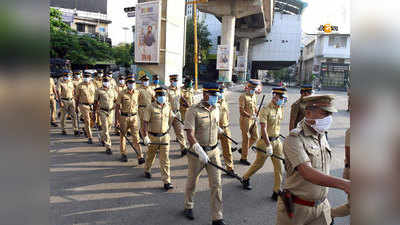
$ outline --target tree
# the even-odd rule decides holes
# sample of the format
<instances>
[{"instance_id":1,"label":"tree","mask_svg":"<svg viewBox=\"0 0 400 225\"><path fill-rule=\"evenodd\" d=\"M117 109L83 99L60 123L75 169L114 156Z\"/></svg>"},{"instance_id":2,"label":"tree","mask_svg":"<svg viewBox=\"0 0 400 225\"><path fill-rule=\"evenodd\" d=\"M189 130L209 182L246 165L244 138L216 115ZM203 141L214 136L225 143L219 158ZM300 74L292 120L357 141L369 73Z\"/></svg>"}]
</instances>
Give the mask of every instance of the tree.
<instances>
[{"instance_id":1,"label":"tree","mask_svg":"<svg viewBox=\"0 0 400 225\"><path fill-rule=\"evenodd\" d=\"M124 67L130 67L133 63L133 46L130 44L121 44L112 48L113 53L113 57L115 60L115 64Z\"/></svg>"},{"instance_id":2,"label":"tree","mask_svg":"<svg viewBox=\"0 0 400 225\"><path fill-rule=\"evenodd\" d=\"M288 72L288 68L283 68L279 70L276 70L272 71L272 77L276 80L282 81L286 81L290 78Z\"/></svg>"},{"instance_id":3,"label":"tree","mask_svg":"<svg viewBox=\"0 0 400 225\"><path fill-rule=\"evenodd\" d=\"M194 75L194 26L193 19L191 18L187 20L186 35L186 49L185 60L186 64L185 69L186 74ZM209 39L210 33L206 24L205 24L203 20L201 23L197 23L198 49L198 53L201 58L202 63L206 63L207 61L208 53L211 46L211 40Z\"/></svg>"}]
</instances>

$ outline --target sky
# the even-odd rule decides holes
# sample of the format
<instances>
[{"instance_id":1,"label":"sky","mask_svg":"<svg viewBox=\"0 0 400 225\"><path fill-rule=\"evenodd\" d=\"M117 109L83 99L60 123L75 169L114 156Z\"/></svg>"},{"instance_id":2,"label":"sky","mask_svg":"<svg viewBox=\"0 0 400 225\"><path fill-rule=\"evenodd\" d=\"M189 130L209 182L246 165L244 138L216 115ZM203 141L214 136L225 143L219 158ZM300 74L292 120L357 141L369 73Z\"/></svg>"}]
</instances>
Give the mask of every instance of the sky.
<instances>
[{"instance_id":1,"label":"sky","mask_svg":"<svg viewBox=\"0 0 400 225\"><path fill-rule=\"evenodd\" d=\"M112 22L109 26L109 33L112 40L113 45L117 45L121 43L132 43L133 39L132 27L135 23L135 18L128 18L126 13L122 10L126 7L131 7L136 5L137 0L108 0L108 15ZM122 27L127 27L130 29L126 31Z\"/></svg>"}]
</instances>

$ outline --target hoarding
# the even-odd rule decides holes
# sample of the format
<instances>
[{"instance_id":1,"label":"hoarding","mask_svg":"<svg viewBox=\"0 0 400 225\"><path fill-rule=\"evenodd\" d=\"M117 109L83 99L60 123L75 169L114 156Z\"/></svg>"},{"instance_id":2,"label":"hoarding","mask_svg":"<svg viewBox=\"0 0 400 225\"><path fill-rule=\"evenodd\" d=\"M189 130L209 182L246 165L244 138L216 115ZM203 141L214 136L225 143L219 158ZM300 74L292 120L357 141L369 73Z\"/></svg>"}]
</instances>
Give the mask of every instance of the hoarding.
<instances>
[{"instance_id":1,"label":"hoarding","mask_svg":"<svg viewBox=\"0 0 400 225\"><path fill-rule=\"evenodd\" d=\"M230 70L231 66L228 64L230 64L229 55L229 47L226 45L218 45L217 56L217 70Z\"/></svg>"}]
</instances>

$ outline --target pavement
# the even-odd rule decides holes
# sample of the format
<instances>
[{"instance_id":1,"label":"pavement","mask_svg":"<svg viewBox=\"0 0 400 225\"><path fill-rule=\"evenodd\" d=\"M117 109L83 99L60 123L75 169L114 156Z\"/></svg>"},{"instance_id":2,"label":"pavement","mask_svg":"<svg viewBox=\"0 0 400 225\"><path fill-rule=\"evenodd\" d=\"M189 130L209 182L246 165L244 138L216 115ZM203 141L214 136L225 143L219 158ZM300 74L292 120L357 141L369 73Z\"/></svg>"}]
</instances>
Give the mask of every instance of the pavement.
<instances>
[{"instance_id":1,"label":"pavement","mask_svg":"<svg viewBox=\"0 0 400 225\"><path fill-rule=\"evenodd\" d=\"M170 154L172 182L175 188L167 192L162 189L162 185L158 159L155 161L152 172L153 177L150 181L144 177L143 165L138 166L136 155L128 145L129 152L128 157L130 162L124 163L119 162L119 136L112 136L112 144L113 156L106 155L104 147L98 145L96 130L94 134L94 145L87 145L85 137L74 137L71 125L71 121L67 121L67 136L62 136L59 128L49 128L50 174L50 223L60 225L75 224L79 225L104 224L116 224L159 225L163 224L186 225L202 225L211 224L209 199L210 195L207 174L204 170L198 182L194 212L196 219L191 222L182 216L185 183L187 175L187 157L181 158L178 143L172 142ZM243 190L239 181L222 175L223 189L224 217L227 224L236 225L270 225L275 224L276 212L276 203L269 198L272 192L273 180L273 167L269 158L262 169L251 178L253 190L249 191ZM340 177L342 173L344 154L344 134L350 123L347 108L347 92L320 91L322 93L332 93L337 95L336 105L339 110L334 116L334 122L329 132L329 141L334 150L334 156L330 174ZM238 98L244 86L236 86L229 89L228 101L230 112L232 137L241 143L241 135L239 125ZM299 88L289 88L289 102L285 110L281 131L285 137L288 133L288 129L290 105L299 97ZM346 196L342 191L331 189L328 197L332 206L336 206L346 202ZM234 152L235 171L242 176L249 167L238 164L240 157L239 153ZM262 91L266 94L265 103L270 102L272 86L264 86ZM350 224L349 217L336 219L334 224L341 225ZM250 150L249 161L253 162L256 154Z\"/></svg>"}]
</instances>

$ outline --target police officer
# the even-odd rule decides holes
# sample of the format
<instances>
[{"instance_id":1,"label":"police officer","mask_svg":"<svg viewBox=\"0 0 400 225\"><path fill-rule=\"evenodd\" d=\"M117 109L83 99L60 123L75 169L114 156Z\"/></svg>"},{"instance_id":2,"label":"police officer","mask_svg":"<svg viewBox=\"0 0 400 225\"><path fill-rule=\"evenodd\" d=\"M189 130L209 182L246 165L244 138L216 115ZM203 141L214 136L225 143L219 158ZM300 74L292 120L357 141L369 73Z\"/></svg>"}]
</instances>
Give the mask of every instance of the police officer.
<instances>
[{"instance_id":1,"label":"police officer","mask_svg":"<svg viewBox=\"0 0 400 225\"><path fill-rule=\"evenodd\" d=\"M59 127L58 126L56 123L56 99L58 99L55 84L54 80L51 76L49 81L50 87L49 87L50 105L50 122L51 126L55 127Z\"/></svg>"},{"instance_id":2,"label":"police officer","mask_svg":"<svg viewBox=\"0 0 400 225\"><path fill-rule=\"evenodd\" d=\"M195 152L199 157L196 157L191 154L187 154L188 160L188 176L185 189L184 214L187 218L193 220L194 218L193 212L194 202L194 196L197 182L202 171L205 167L208 174L211 191L211 196L210 203L212 215L212 225L224 225L222 209L222 198L221 175L219 170L206 163L209 161L221 166L220 156L220 152L218 148L218 137L219 129L218 124L220 120L219 108L217 105L219 88L217 83L207 83L203 85L203 100L198 104L193 105L186 113L185 124L185 128L188 140L191 146L189 151Z\"/></svg>"},{"instance_id":3,"label":"police officer","mask_svg":"<svg viewBox=\"0 0 400 225\"><path fill-rule=\"evenodd\" d=\"M290 116L289 131L295 128L296 128L297 124L304 118L304 111L303 98L307 96L309 96L313 94L313 88L311 84L304 84L306 85L302 85L300 91L301 96L300 97L297 101L293 103L291 107Z\"/></svg>"},{"instance_id":4,"label":"police officer","mask_svg":"<svg viewBox=\"0 0 400 225\"><path fill-rule=\"evenodd\" d=\"M334 106L334 95L314 95L303 98L305 106L305 118L298 125L295 129L291 130L289 135L285 140L283 146L283 150L285 158L286 180L284 187L284 193L290 192L293 205L293 213L288 213L292 210L286 210L284 202L290 203L288 194L282 195L277 204L277 225L312 225L331 224L330 205L327 196L329 187L340 189L350 194L350 189L351 181L335 177L329 175L330 166L332 159L332 151L326 139L324 132L330 127L332 120L332 113L337 111Z\"/></svg>"},{"instance_id":5,"label":"police officer","mask_svg":"<svg viewBox=\"0 0 400 225\"><path fill-rule=\"evenodd\" d=\"M153 100L154 96L154 91L153 89L149 87L149 78L144 72L139 78L142 84L140 85L139 90L139 108L138 110L139 114L141 131L140 132L142 131L145 108L151 104ZM143 138L143 133L142 136Z\"/></svg>"},{"instance_id":6,"label":"police officer","mask_svg":"<svg viewBox=\"0 0 400 225\"><path fill-rule=\"evenodd\" d=\"M111 85L110 87L114 89L116 89L117 85L118 86L115 79L113 77L113 73L110 69L106 74L105 76L109 78L110 80L110 85Z\"/></svg>"},{"instance_id":7,"label":"police officer","mask_svg":"<svg viewBox=\"0 0 400 225\"><path fill-rule=\"evenodd\" d=\"M138 153L138 164L140 165L145 162L141 148L139 144L140 140L139 133L139 127L138 106L138 101L139 91L135 89L135 80L133 75L128 75L126 80L127 84L127 88L121 91L118 96L116 108L116 120L117 122L116 127L120 127L122 133L120 135L120 144L121 162L128 162L126 147L126 141L125 137L129 129L131 131L132 139L132 143L134 147Z\"/></svg>"},{"instance_id":8,"label":"police officer","mask_svg":"<svg viewBox=\"0 0 400 225\"><path fill-rule=\"evenodd\" d=\"M171 106L171 109L173 112L177 117L177 119L181 120L181 118L179 108L180 104L179 101L181 97L181 92L179 87L178 86L178 75L174 74L169 76L171 84L168 90L168 100ZM180 145L181 151L181 155L184 156L186 151L186 143L183 130L183 124L177 120L173 120L172 124L177 140Z\"/></svg>"},{"instance_id":9,"label":"police officer","mask_svg":"<svg viewBox=\"0 0 400 225\"><path fill-rule=\"evenodd\" d=\"M57 85L57 89L61 110L60 108L61 114L61 124L62 134L66 136L65 123L65 117L67 113L72 117L73 128L74 130L74 135L78 137L79 133L77 126L77 120L75 112L76 111L75 107L74 94L74 86L71 80L71 75L72 75L71 71L66 70L68 71L64 71L63 81L62 79Z\"/></svg>"},{"instance_id":10,"label":"police officer","mask_svg":"<svg viewBox=\"0 0 400 225\"><path fill-rule=\"evenodd\" d=\"M121 72L118 77L118 83L115 89L115 90L118 96L123 90L127 89L126 88L126 82L125 78ZM119 126L117 124L119 119L115 118L115 135L120 135ZM119 115L118 111L117 113L116 111L116 115ZM132 77L134 75L127 75ZM135 84L135 82L132 83ZM137 104L137 101L136 102Z\"/></svg>"},{"instance_id":11,"label":"police officer","mask_svg":"<svg viewBox=\"0 0 400 225\"><path fill-rule=\"evenodd\" d=\"M232 152L231 147L231 141L225 136L230 137L231 135L230 126L229 113L229 109L225 96L225 87L222 85L220 85L220 95L218 96L219 100L218 102L220 114L219 126L221 129L219 133L222 133L227 134L225 135L219 134L218 138L221 142L221 146L222 148L225 165L228 172L233 175L234 173L234 168Z\"/></svg>"},{"instance_id":12,"label":"police officer","mask_svg":"<svg viewBox=\"0 0 400 225\"><path fill-rule=\"evenodd\" d=\"M167 88L163 86L155 89L156 101L155 101L146 107L143 116L143 122L142 132L145 138L143 138L145 145L149 145L146 158L145 169L145 177L151 179L151 170L157 151L159 154L159 160L162 180L164 184L164 189L168 190L173 188L171 181L170 171L169 146L170 139L169 128L175 116L169 104L167 104ZM165 144L163 146L159 143Z\"/></svg>"},{"instance_id":13,"label":"police officer","mask_svg":"<svg viewBox=\"0 0 400 225\"><path fill-rule=\"evenodd\" d=\"M156 74L152 76L152 84L149 86L154 90L159 87L160 87L160 84L159 75Z\"/></svg>"},{"instance_id":14,"label":"police officer","mask_svg":"<svg viewBox=\"0 0 400 225\"><path fill-rule=\"evenodd\" d=\"M279 139L280 129L280 125L283 119L283 111L282 107L287 100L287 92L286 88L279 87L277 88L273 88L272 94L273 96L270 103L263 106L260 112L259 117L261 132L261 136L256 145L257 148L266 152L257 151L256 159L243 177L243 189L251 190L249 178L259 170L264 164L267 158L273 154L276 156L283 158L282 145L281 141ZM282 172L283 164L281 160L271 157L274 168L274 184L273 193L271 197L274 201L277 201L278 194L280 191L282 179Z\"/></svg>"},{"instance_id":15,"label":"police officer","mask_svg":"<svg viewBox=\"0 0 400 225\"><path fill-rule=\"evenodd\" d=\"M185 114L189 107L191 107L194 103L194 97L193 82L190 78L186 78L184 84L184 86L182 90L181 89L182 93L180 100L180 107L179 107L181 115L181 118L185 119Z\"/></svg>"},{"instance_id":16,"label":"police officer","mask_svg":"<svg viewBox=\"0 0 400 225\"><path fill-rule=\"evenodd\" d=\"M76 101L76 90L78 86L82 81L82 75L80 70L75 70L73 73L73 78L72 82L74 86L74 93L75 103ZM78 117L82 122L83 120L83 119L81 115L80 109L77 104L76 107L76 109ZM78 123L80 122L78 121L77 121Z\"/></svg>"},{"instance_id":17,"label":"police officer","mask_svg":"<svg viewBox=\"0 0 400 225\"><path fill-rule=\"evenodd\" d=\"M95 72L94 77L95 75L95 78L93 82L94 82L96 89L102 88L103 84L102 85L103 81L103 75L104 77L103 71L100 70L100 71Z\"/></svg>"},{"instance_id":18,"label":"police officer","mask_svg":"<svg viewBox=\"0 0 400 225\"><path fill-rule=\"evenodd\" d=\"M247 159L249 147L253 145L257 141L258 137L258 128L256 123L257 107L257 100L256 91L257 87L261 84L259 80L250 79L246 88L246 92L240 95L239 100L240 122L240 127L242 134L242 140L241 157L240 162L241 164L249 166L250 164Z\"/></svg>"},{"instance_id":19,"label":"police officer","mask_svg":"<svg viewBox=\"0 0 400 225\"><path fill-rule=\"evenodd\" d=\"M98 112L101 123L102 130L101 135L101 141L106 148L106 154L112 154L111 147L111 141L109 133L112 125L112 114L114 110L114 106L117 99L117 95L114 88L111 88L110 78L105 76L103 79L103 87L96 90L95 94L94 103L94 109Z\"/></svg>"},{"instance_id":20,"label":"police officer","mask_svg":"<svg viewBox=\"0 0 400 225\"><path fill-rule=\"evenodd\" d=\"M91 80L91 74L88 72L84 72L83 82L78 85L75 91L76 95L76 103L79 108L84 120L85 127L84 127L86 135L87 135L88 139L88 144L92 144L92 132L91 128L92 124L91 117L92 119L92 112L94 101L94 96L96 89L94 84Z\"/></svg>"}]
</instances>

